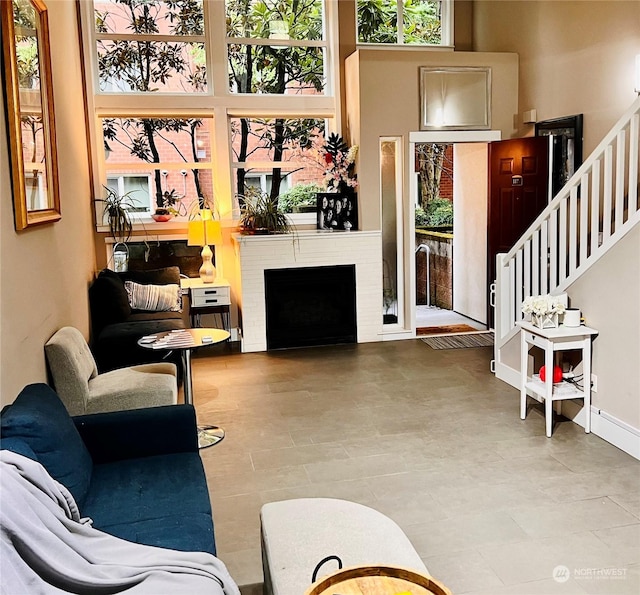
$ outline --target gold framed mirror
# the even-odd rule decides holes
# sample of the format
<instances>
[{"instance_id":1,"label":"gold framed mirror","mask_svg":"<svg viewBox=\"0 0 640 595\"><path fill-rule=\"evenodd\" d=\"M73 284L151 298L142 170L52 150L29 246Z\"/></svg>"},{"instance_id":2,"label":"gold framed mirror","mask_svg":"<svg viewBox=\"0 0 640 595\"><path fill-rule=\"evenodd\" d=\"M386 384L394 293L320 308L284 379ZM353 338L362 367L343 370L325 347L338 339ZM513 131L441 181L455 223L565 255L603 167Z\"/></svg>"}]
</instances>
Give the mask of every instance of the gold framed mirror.
<instances>
[{"instance_id":1,"label":"gold framed mirror","mask_svg":"<svg viewBox=\"0 0 640 595\"><path fill-rule=\"evenodd\" d=\"M6 89L6 106L11 158L15 229L22 230L31 226L60 220L60 211L52 87L50 51L47 8L41 0L1 0L0 4L1 18L4 74Z\"/></svg>"}]
</instances>

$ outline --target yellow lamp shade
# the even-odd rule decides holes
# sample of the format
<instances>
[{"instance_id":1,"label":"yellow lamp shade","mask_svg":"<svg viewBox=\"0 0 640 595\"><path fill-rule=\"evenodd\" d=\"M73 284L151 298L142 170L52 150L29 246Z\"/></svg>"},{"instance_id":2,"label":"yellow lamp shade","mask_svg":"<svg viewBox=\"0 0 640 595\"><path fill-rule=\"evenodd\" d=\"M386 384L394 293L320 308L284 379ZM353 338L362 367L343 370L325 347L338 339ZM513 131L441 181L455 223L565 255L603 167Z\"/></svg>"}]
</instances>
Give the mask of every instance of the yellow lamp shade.
<instances>
[{"instance_id":1,"label":"yellow lamp shade","mask_svg":"<svg viewBox=\"0 0 640 595\"><path fill-rule=\"evenodd\" d=\"M222 238L221 225L219 221L209 219L190 221L188 225L188 236L187 241L188 245L193 246L218 245L222 244Z\"/></svg>"}]
</instances>

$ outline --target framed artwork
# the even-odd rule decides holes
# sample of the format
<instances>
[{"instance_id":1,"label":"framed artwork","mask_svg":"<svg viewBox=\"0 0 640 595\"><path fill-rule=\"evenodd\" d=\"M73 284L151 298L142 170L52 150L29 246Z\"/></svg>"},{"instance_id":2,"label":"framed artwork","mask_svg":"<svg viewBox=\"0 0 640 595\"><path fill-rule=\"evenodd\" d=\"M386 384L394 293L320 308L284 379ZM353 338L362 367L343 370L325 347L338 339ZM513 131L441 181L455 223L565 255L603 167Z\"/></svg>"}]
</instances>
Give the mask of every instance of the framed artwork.
<instances>
[{"instance_id":1,"label":"framed artwork","mask_svg":"<svg viewBox=\"0 0 640 595\"><path fill-rule=\"evenodd\" d=\"M459 129L469 130L480 129L491 129L491 67L420 67L420 130Z\"/></svg>"},{"instance_id":2,"label":"framed artwork","mask_svg":"<svg viewBox=\"0 0 640 595\"><path fill-rule=\"evenodd\" d=\"M356 230L358 226L357 197L357 193L317 193L317 229L321 230L344 231Z\"/></svg>"}]
</instances>

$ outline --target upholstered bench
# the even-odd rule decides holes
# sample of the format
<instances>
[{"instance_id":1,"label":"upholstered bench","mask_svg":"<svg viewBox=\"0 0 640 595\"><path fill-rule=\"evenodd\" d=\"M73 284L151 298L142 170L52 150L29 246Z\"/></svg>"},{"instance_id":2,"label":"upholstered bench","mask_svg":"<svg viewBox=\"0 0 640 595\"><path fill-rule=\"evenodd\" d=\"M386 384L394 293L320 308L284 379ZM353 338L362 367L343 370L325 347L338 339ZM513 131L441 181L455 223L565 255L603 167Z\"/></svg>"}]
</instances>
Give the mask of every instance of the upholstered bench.
<instances>
[{"instance_id":1,"label":"upholstered bench","mask_svg":"<svg viewBox=\"0 0 640 595\"><path fill-rule=\"evenodd\" d=\"M312 575L317 564L325 557L334 555L340 558L344 566L371 565L381 564L406 567L421 573L428 573L425 565L400 527L393 521L378 511L360 504L342 500L323 498L310 498L275 502L264 505L261 511L261 534L265 595L302 595L312 582ZM337 570L336 562L328 562L319 570L318 579Z\"/></svg>"}]
</instances>

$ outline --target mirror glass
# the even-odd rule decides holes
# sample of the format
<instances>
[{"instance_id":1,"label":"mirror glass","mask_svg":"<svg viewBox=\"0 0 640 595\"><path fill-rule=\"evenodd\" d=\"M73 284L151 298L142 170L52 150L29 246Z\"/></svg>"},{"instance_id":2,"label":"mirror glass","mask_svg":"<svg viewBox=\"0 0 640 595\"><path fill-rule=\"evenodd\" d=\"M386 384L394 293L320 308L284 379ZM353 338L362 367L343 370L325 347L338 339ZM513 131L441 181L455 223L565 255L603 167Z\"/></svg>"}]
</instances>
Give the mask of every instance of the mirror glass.
<instances>
[{"instance_id":1,"label":"mirror glass","mask_svg":"<svg viewBox=\"0 0 640 595\"><path fill-rule=\"evenodd\" d=\"M490 129L491 103L491 69L487 67L450 67L444 68L420 67L421 130L442 129Z\"/></svg>"},{"instance_id":2,"label":"mirror glass","mask_svg":"<svg viewBox=\"0 0 640 595\"><path fill-rule=\"evenodd\" d=\"M2 15L3 60L6 86L6 104L11 156L14 203L15 227L20 230L32 225L54 221L60 218L52 92L47 13L46 6L39 0L12 0L1 3Z\"/></svg>"},{"instance_id":3,"label":"mirror glass","mask_svg":"<svg viewBox=\"0 0 640 595\"><path fill-rule=\"evenodd\" d=\"M383 273L383 325L403 325L403 279L401 262L403 237L402 228L402 197L400 151L400 139L393 137L382 137L380 141L380 168Z\"/></svg>"}]
</instances>

